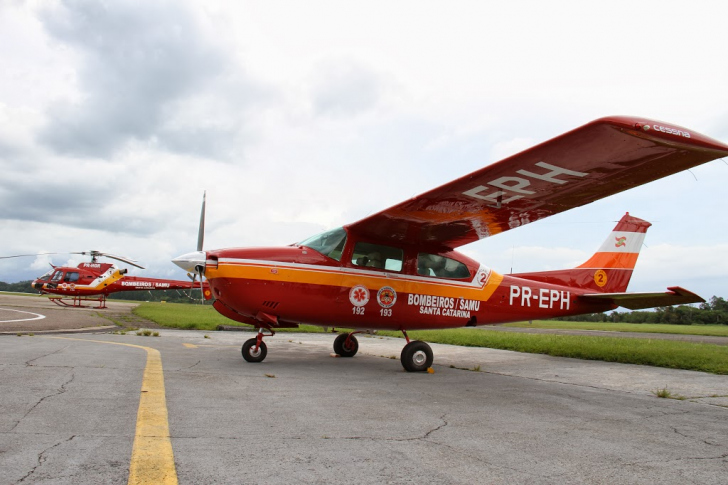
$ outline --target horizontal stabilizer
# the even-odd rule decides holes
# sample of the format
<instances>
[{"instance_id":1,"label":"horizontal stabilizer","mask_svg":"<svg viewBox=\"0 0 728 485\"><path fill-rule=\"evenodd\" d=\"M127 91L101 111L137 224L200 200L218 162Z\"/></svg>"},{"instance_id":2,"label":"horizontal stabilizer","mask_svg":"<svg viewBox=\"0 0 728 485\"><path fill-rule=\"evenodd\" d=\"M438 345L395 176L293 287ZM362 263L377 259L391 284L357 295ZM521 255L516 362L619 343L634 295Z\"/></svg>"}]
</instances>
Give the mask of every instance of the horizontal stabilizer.
<instances>
[{"instance_id":1,"label":"horizontal stabilizer","mask_svg":"<svg viewBox=\"0 0 728 485\"><path fill-rule=\"evenodd\" d=\"M610 302L618 306L633 310L684 304L699 303L705 302L705 300L696 294L679 287L669 287L668 292L660 293L600 293L581 295L579 299L591 302Z\"/></svg>"}]
</instances>

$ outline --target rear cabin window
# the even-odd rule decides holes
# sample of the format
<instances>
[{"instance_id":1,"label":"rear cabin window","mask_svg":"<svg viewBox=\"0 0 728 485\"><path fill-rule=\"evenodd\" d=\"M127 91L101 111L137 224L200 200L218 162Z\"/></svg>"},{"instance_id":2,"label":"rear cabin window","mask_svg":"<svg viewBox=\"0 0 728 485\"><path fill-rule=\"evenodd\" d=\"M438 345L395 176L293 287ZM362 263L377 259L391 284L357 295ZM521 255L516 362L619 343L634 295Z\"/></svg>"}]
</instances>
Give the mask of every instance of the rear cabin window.
<instances>
[{"instance_id":1,"label":"rear cabin window","mask_svg":"<svg viewBox=\"0 0 728 485\"><path fill-rule=\"evenodd\" d=\"M456 279L466 278L471 276L469 271L466 265L453 259L437 255L425 253L419 253L417 261L417 271L419 275Z\"/></svg>"},{"instance_id":2,"label":"rear cabin window","mask_svg":"<svg viewBox=\"0 0 728 485\"><path fill-rule=\"evenodd\" d=\"M359 242L355 245L352 257L352 265L367 267L399 272L402 270L403 262L403 250L399 248L371 243Z\"/></svg>"}]
</instances>

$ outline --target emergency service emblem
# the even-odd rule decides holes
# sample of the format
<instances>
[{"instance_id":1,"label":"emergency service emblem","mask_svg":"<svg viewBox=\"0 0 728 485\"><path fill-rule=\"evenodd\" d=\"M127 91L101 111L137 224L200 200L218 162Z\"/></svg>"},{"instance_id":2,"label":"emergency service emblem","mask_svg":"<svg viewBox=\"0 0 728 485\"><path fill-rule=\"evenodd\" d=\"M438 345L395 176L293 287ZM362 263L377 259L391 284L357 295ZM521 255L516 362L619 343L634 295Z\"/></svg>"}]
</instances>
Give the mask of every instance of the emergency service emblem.
<instances>
[{"instance_id":1,"label":"emergency service emblem","mask_svg":"<svg viewBox=\"0 0 728 485\"><path fill-rule=\"evenodd\" d=\"M390 308L396 303L397 297L396 291L392 287L386 286L380 289L377 294L377 300L379 304L382 308Z\"/></svg>"},{"instance_id":2,"label":"emergency service emblem","mask_svg":"<svg viewBox=\"0 0 728 485\"><path fill-rule=\"evenodd\" d=\"M368 289L362 285L356 285L350 290L349 295L350 302L356 307L361 307L367 304L370 298L370 294Z\"/></svg>"}]
</instances>

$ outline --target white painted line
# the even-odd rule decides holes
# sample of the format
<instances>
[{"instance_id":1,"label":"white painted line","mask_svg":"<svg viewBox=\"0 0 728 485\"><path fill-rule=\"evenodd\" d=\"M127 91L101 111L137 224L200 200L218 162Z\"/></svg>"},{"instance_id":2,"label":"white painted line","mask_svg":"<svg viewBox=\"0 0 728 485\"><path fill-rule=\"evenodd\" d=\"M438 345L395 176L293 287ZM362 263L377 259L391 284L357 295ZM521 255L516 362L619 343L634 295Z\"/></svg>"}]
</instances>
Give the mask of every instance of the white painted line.
<instances>
[{"instance_id":1,"label":"white painted line","mask_svg":"<svg viewBox=\"0 0 728 485\"><path fill-rule=\"evenodd\" d=\"M1 320L0 318L0 323L4 323L17 322L27 321L38 320L46 318L47 316L35 313L16 310L4 308L0 308L0 311L10 311L32 315L35 317L29 318L9 320Z\"/></svg>"}]
</instances>

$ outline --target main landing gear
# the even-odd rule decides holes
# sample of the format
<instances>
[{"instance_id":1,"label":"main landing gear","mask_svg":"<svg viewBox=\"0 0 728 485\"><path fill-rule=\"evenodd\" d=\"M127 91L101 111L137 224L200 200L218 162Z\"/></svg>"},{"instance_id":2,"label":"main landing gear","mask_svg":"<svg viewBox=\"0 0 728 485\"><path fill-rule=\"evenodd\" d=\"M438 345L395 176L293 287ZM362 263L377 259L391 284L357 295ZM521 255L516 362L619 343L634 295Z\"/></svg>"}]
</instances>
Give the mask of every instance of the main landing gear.
<instances>
[{"instance_id":1,"label":"main landing gear","mask_svg":"<svg viewBox=\"0 0 728 485\"><path fill-rule=\"evenodd\" d=\"M433 362L433 353L431 347L426 343L422 341L410 341L406 331L402 330L407 342L401 353L401 362L405 370L409 372L423 372L430 368ZM352 357L358 352L358 341L353 335L358 332L339 334L336 338L333 345L335 353L342 357Z\"/></svg>"},{"instance_id":2,"label":"main landing gear","mask_svg":"<svg viewBox=\"0 0 728 485\"><path fill-rule=\"evenodd\" d=\"M431 348L426 342L420 341L410 341L410 340L405 330L401 330L408 342L402 350L400 360L405 370L409 372L421 372L425 371L432 366L434 356Z\"/></svg>"},{"instance_id":3,"label":"main landing gear","mask_svg":"<svg viewBox=\"0 0 728 485\"><path fill-rule=\"evenodd\" d=\"M358 349L358 340L354 337L354 333L360 333L358 332L353 332L351 333L339 334L334 341L333 346L335 353L342 357L353 357L357 353Z\"/></svg>"},{"instance_id":4,"label":"main landing gear","mask_svg":"<svg viewBox=\"0 0 728 485\"><path fill-rule=\"evenodd\" d=\"M430 368L433 362L433 353L431 347L424 341L410 341L406 331L401 330L407 341L402 351L400 360L405 370L409 372L423 372ZM263 340L263 336L274 336L275 332L269 329L270 334L264 334L264 329L259 327L257 336L246 341L241 348L243 358L248 362L262 362L267 354L267 347ZM359 344L354 334L362 332L340 333L333 342L334 352L341 357L353 357L358 352Z\"/></svg>"}]
</instances>

